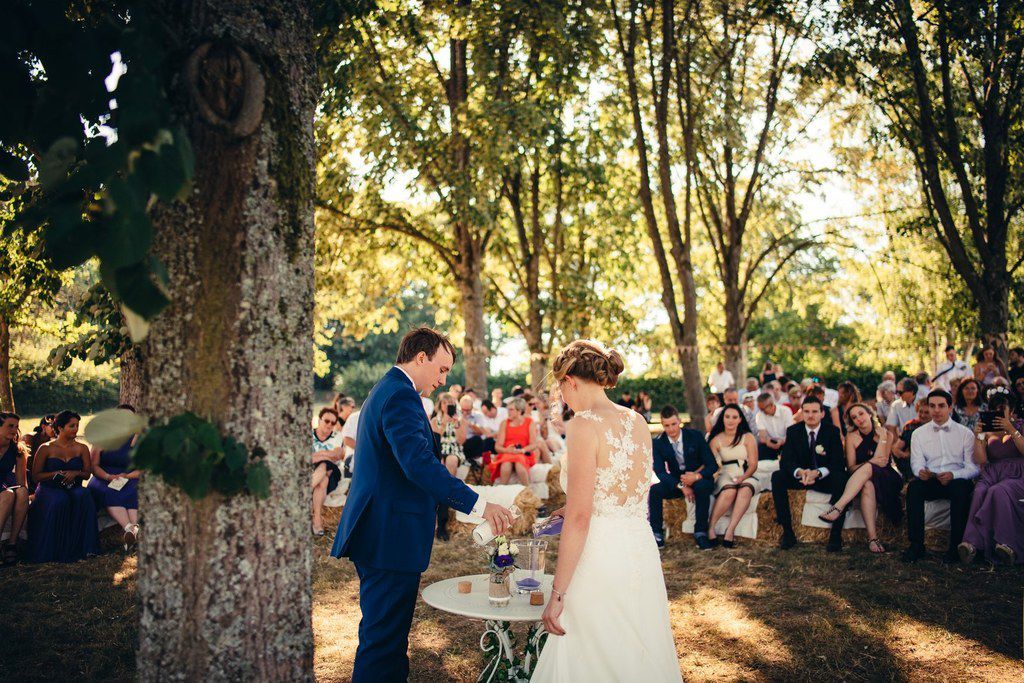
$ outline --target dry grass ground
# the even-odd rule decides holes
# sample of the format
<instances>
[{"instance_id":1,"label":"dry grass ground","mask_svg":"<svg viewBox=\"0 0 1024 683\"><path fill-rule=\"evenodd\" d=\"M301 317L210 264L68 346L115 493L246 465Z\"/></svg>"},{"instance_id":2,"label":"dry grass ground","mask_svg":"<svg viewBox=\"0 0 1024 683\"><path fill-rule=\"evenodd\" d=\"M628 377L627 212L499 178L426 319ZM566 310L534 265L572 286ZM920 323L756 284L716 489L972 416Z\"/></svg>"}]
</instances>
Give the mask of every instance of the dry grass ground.
<instances>
[{"instance_id":1,"label":"dry grass ground","mask_svg":"<svg viewBox=\"0 0 1024 683\"><path fill-rule=\"evenodd\" d=\"M902 565L896 552L875 558L861 544L849 545L841 555L826 554L821 544L805 544L785 553L766 543L744 542L738 549L698 553L689 537L676 534L662 555L680 664L687 681L744 681L913 680L988 681L1024 680L1022 657L1022 569L945 566L931 559L915 566ZM135 560L116 551L72 566L20 566L0 572L0 679L45 680L102 679L109 682L134 678L132 647L135 636ZM350 677L359 618L357 577L350 563L329 558L330 536L316 543L313 620L316 640L316 676L323 681L346 681ZM482 663L477 624L418 605L411 640L413 681L473 681ZM463 532L448 543L438 543L424 584L453 575L480 572L479 553Z\"/></svg>"}]
</instances>

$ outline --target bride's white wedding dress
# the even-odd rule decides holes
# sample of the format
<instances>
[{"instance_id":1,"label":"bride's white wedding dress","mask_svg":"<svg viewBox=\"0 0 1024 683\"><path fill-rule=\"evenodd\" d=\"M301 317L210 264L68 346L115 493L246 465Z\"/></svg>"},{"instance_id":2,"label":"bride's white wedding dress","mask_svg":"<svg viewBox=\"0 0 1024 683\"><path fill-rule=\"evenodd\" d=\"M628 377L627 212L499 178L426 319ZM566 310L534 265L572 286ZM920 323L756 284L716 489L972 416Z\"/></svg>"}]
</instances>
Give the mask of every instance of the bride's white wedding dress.
<instances>
[{"instance_id":1,"label":"bride's white wedding dress","mask_svg":"<svg viewBox=\"0 0 1024 683\"><path fill-rule=\"evenodd\" d=\"M566 632L564 636L549 635L532 676L532 682L645 682L682 681L670 621L667 595L659 552L647 519L647 497L652 478L651 438L646 423L633 411L620 408L617 419L604 418L590 411L577 412L573 419L588 420L602 433L591 520L584 548L568 588L560 623ZM564 459L561 477L562 487L567 490L567 467Z\"/></svg>"}]
</instances>

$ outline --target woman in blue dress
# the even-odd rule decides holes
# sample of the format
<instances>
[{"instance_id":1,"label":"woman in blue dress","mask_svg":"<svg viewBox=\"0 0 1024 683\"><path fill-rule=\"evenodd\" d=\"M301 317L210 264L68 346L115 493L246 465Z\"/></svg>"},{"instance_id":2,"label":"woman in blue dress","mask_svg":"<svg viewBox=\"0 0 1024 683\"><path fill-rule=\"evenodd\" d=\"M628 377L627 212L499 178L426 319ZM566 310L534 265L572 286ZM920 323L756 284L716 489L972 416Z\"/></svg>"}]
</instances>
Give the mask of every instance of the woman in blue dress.
<instances>
[{"instance_id":1,"label":"woman in blue dress","mask_svg":"<svg viewBox=\"0 0 1024 683\"><path fill-rule=\"evenodd\" d=\"M123 543L126 551L137 543L140 528L138 524L138 493L137 488L140 471L131 467L131 453L136 437L132 437L116 450L110 451L102 451L94 448L91 453L92 477L87 487L92 494L97 509L105 508L112 519L116 521L123 530ZM121 404L118 409L136 412L130 405Z\"/></svg>"},{"instance_id":2,"label":"woman in blue dress","mask_svg":"<svg viewBox=\"0 0 1024 683\"><path fill-rule=\"evenodd\" d=\"M26 559L30 562L73 562L99 553L98 533L95 504L90 494L80 483L91 473L91 460L88 448L76 439L81 417L72 411L62 411L55 417L54 428L57 435L54 440L40 447L33 462L33 477L38 483L37 493L28 513L28 545Z\"/></svg>"}]
</instances>

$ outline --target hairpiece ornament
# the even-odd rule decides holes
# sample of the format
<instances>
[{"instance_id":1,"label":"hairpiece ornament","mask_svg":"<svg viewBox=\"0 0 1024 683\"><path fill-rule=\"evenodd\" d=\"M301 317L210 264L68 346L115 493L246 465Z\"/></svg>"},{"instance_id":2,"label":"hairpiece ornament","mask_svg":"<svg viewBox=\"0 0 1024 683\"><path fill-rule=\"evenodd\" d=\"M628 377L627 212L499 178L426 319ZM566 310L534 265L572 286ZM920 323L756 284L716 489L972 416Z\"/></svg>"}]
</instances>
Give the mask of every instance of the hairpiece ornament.
<instances>
[{"instance_id":1,"label":"hairpiece ornament","mask_svg":"<svg viewBox=\"0 0 1024 683\"><path fill-rule=\"evenodd\" d=\"M1009 395L1009 392L1007 388L1000 386L989 388L988 395L990 398L995 394L1005 394Z\"/></svg>"}]
</instances>

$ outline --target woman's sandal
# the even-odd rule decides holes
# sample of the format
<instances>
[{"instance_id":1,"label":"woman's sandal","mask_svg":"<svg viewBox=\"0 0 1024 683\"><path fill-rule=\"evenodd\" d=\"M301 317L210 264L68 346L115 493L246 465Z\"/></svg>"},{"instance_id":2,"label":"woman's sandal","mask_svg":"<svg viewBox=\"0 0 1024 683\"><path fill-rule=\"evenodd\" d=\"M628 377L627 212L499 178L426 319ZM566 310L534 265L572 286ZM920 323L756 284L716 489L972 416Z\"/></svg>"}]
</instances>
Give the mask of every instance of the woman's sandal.
<instances>
[{"instance_id":1,"label":"woman's sandal","mask_svg":"<svg viewBox=\"0 0 1024 683\"><path fill-rule=\"evenodd\" d=\"M2 557L2 562L4 566L14 565L17 562L18 558L16 546L12 544L6 544L3 546Z\"/></svg>"},{"instance_id":2,"label":"woman's sandal","mask_svg":"<svg viewBox=\"0 0 1024 683\"><path fill-rule=\"evenodd\" d=\"M1016 553L1012 548L1005 544L997 544L994 549L994 554L997 559L1003 563L1008 565L1012 565L1016 563Z\"/></svg>"},{"instance_id":3,"label":"woman's sandal","mask_svg":"<svg viewBox=\"0 0 1024 683\"><path fill-rule=\"evenodd\" d=\"M829 523L833 523L839 519L843 512L843 510L833 505L825 513L818 515L818 518L824 522ZM834 517L828 518L834 513L836 513Z\"/></svg>"},{"instance_id":4,"label":"woman's sandal","mask_svg":"<svg viewBox=\"0 0 1024 683\"><path fill-rule=\"evenodd\" d=\"M130 524L125 527L125 530L123 536L123 545L126 552L130 550L131 547L137 544L138 539L138 535L140 528L138 524Z\"/></svg>"},{"instance_id":5,"label":"woman's sandal","mask_svg":"<svg viewBox=\"0 0 1024 683\"><path fill-rule=\"evenodd\" d=\"M868 540L868 544L870 552L877 554L883 554L887 551L885 548L876 537Z\"/></svg>"}]
</instances>

